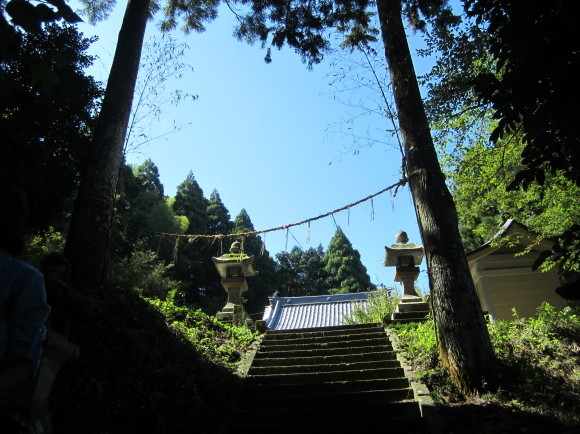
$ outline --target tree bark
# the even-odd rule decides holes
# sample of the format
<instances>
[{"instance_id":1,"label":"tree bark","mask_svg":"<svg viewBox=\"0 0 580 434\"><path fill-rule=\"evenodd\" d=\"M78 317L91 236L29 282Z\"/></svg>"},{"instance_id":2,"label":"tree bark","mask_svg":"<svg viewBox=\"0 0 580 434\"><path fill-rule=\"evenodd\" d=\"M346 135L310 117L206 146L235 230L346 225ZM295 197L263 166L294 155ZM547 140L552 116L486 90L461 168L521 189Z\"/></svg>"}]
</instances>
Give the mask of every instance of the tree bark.
<instances>
[{"instance_id":1,"label":"tree bark","mask_svg":"<svg viewBox=\"0 0 580 434\"><path fill-rule=\"evenodd\" d=\"M485 383L494 383L496 361L472 278L470 274L458 227L458 220L455 206L439 164L421 97L401 16L401 0L378 0L377 4L386 57L391 77L405 151L406 167L425 251L428 268L434 319L437 329L440 358L449 371L453 383L466 393L482 389Z\"/></svg>"},{"instance_id":2,"label":"tree bark","mask_svg":"<svg viewBox=\"0 0 580 434\"><path fill-rule=\"evenodd\" d=\"M122 152L129 119L149 12L150 0L129 0L120 31L117 45L102 105L86 164L83 172L66 243L65 254L71 263L73 283L78 287L89 288L97 288L104 281L106 274L116 187L119 170L122 160Z\"/></svg>"}]
</instances>

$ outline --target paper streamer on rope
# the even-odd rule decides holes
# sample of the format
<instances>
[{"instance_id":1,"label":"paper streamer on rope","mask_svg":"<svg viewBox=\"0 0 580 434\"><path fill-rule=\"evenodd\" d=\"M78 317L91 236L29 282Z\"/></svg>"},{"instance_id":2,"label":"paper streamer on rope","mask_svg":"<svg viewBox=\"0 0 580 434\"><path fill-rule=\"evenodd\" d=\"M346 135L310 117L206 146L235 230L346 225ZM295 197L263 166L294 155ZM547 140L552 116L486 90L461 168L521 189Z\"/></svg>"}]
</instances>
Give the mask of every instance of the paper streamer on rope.
<instances>
[{"instance_id":1,"label":"paper streamer on rope","mask_svg":"<svg viewBox=\"0 0 580 434\"><path fill-rule=\"evenodd\" d=\"M298 222L284 225L263 230L245 232L233 234L201 235L173 234L128 227L125 225L121 225L127 230L131 230L146 234L150 234L180 239L185 238L191 243L199 239L217 239L221 240L229 238L235 238L251 236L256 236L270 232L288 229L292 227L306 224L310 225L311 222L331 216L333 218L336 228L339 228L333 215L365 202L371 199L371 206L373 198L390 190L395 189L395 195L400 187L406 184L410 178L420 173L424 174L428 172L432 172L438 175L443 176L441 172L433 171L429 171L422 169L409 174L398 182L378 192L338 209Z\"/></svg>"},{"instance_id":2,"label":"paper streamer on rope","mask_svg":"<svg viewBox=\"0 0 580 434\"><path fill-rule=\"evenodd\" d=\"M177 262L178 250L180 238L177 238L175 244L173 254L173 263L175 264Z\"/></svg>"}]
</instances>

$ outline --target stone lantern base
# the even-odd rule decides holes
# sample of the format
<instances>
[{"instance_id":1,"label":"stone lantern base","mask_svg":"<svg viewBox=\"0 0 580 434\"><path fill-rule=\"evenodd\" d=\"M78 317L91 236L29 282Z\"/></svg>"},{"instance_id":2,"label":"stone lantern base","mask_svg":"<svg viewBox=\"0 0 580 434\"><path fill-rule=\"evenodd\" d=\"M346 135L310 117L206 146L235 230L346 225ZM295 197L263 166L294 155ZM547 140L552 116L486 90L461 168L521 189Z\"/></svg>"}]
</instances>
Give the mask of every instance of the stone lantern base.
<instances>
[{"instance_id":1,"label":"stone lantern base","mask_svg":"<svg viewBox=\"0 0 580 434\"><path fill-rule=\"evenodd\" d=\"M228 303L221 311L217 313L217 319L222 322L232 325L240 325L244 324L246 316L245 310L242 304L232 304Z\"/></svg>"}]
</instances>

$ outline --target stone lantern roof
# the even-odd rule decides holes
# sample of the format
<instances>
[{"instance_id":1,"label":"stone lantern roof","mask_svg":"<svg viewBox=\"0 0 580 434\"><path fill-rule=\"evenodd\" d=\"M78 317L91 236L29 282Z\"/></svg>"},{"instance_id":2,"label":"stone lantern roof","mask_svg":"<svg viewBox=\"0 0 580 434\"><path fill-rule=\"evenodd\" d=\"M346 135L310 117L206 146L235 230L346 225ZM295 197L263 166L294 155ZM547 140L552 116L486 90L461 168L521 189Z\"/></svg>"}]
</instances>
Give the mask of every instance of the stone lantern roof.
<instances>
[{"instance_id":1,"label":"stone lantern roof","mask_svg":"<svg viewBox=\"0 0 580 434\"><path fill-rule=\"evenodd\" d=\"M424 255L424 249L421 245L414 243L408 243L408 237L405 231L398 231L396 238L396 243L389 247L385 247L386 253L386 257L384 263L385 266L417 266L422 262ZM412 258L412 262L411 264L410 258Z\"/></svg>"}]
</instances>

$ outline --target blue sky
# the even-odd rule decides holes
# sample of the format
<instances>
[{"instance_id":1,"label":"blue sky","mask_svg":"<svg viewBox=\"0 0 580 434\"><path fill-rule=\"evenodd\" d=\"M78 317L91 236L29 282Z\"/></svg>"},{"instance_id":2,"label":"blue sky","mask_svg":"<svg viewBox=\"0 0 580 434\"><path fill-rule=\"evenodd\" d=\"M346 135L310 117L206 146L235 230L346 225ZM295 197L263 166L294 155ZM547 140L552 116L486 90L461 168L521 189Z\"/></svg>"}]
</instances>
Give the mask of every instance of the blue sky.
<instances>
[{"instance_id":1,"label":"blue sky","mask_svg":"<svg viewBox=\"0 0 580 434\"><path fill-rule=\"evenodd\" d=\"M348 61L338 59L349 55L340 52L330 56L310 71L290 48L273 52L273 62L267 65L263 60L265 53L259 46L249 46L232 37L234 21L230 11L222 10L217 20L208 24L206 32L186 35L177 30L171 35L189 45L184 61L194 70L168 86L198 96L196 101L186 100L175 107L166 105L159 120L151 120L154 132L161 134L170 130L172 124L190 125L127 156L129 164L139 164L149 157L158 167L166 195L173 196L177 187L191 170L207 197L216 188L233 218L245 207L257 231L304 220L345 206L397 182L400 177L401 158L394 138L385 131L392 126L384 116L366 113L355 106L362 104L373 111L376 107L376 93L367 87L345 91L355 83L348 80L336 81L336 75L353 66L361 57L354 57ZM392 286L394 270L383 267L384 247L394 243L395 233L400 229L407 230L411 242L421 243L409 189L403 187L394 198L388 192L349 211L311 223L309 243L307 226L294 227L288 237L285 231L269 233L265 236L266 247L272 255L299 244L304 249L321 244L326 249L338 223L359 253L373 283ZM90 49L97 58L91 72L98 80L106 81L125 4L121 2L109 19L94 26L80 23L79 28L86 36L96 35L100 38ZM366 143L365 138L370 135L382 142L363 147L355 154L353 150ZM414 56L418 72L425 72L429 63ZM423 265L418 287L426 289L428 285ZM149 24L147 38L159 33L154 20ZM368 73L356 68L353 74L368 79ZM412 51L418 46L419 38L411 37ZM351 133L364 138L356 142Z\"/></svg>"}]
</instances>

